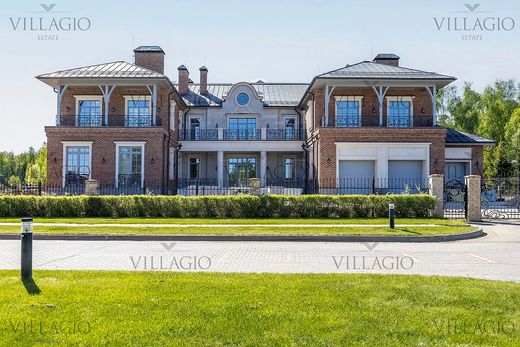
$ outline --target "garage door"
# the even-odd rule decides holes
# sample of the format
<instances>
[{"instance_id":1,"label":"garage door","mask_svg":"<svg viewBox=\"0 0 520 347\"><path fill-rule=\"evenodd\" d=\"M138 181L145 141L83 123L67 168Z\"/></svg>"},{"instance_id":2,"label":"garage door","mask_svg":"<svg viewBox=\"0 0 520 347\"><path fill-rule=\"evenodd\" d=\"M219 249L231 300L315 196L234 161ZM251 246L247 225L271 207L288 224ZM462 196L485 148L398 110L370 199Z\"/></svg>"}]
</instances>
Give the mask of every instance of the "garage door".
<instances>
[{"instance_id":1,"label":"garage door","mask_svg":"<svg viewBox=\"0 0 520 347\"><path fill-rule=\"evenodd\" d=\"M339 160L339 176L338 189L339 187L338 194L370 194L372 190L372 179L375 175L375 161L365 160Z\"/></svg>"},{"instance_id":2,"label":"garage door","mask_svg":"<svg viewBox=\"0 0 520 347\"><path fill-rule=\"evenodd\" d=\"M425 182L423 182L423 161L417 160L390 160L388 163L388 186L393 193L402 193L404 190L409 189L413 192L417 192L417 188L423 186Z\"/></svg>"}]
</instances>

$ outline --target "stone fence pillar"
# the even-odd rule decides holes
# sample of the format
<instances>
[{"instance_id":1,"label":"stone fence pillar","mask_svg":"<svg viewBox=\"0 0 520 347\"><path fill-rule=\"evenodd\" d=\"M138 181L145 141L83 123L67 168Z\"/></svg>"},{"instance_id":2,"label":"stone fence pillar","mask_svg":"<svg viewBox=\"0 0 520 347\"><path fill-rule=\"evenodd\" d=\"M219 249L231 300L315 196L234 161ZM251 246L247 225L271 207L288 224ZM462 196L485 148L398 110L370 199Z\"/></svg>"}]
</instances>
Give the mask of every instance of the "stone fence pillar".
<instances>
[{"instance_id":1,"label":"stone fence pillar","mask_svg":"<svg viewBox=\"0 0 520 347\"><path fill-rule=\"evenodd\" d=\"M444 217L444 175L440 174L434 174L429 176L429 194L435 198L435 206L433 214L437 217Z\"/></svg>"},{"instance_id":2,"label":"stone fence pillar","mask_svg":"<svg viewBox=\"0 0 520 347\"><path fill-rule=\"evenodd\" d=\"M465 176L465 182L467 189L467 222L477 222L481 221L481 177L477 175L471 175L469 176Z\"/></svg>"},{"instance_id":3,"label":"stone fence pillar","mask_svg":"<svg viewBox=\"0 0 520 347\"><path fill-rule=\"evenodd\" d=\"M85 181L85 194L88 195L99 195L99 182L98 180L90 179Z\"/></svg>"}]
</instances>

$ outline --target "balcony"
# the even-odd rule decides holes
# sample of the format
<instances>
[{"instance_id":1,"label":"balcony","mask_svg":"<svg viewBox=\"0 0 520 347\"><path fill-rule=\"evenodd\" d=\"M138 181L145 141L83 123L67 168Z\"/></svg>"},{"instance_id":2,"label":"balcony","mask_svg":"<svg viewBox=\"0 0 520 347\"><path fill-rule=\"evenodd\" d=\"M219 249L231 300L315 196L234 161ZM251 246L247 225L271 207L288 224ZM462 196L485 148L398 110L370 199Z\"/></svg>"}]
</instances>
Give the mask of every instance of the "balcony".
<instances>
[{"instance_id":1,"label":"balcony","mask_svg":"<svg viewBox=\"0 0 520 347\"><path fill-rule=\"evenodd\" d=\"M269 141L295 141L304 140L304 132L299 129L293 129L289 128L287 129L266 129L266 139Z\"/></svg>"},{"instance_id":2,"label":"balcony","mask_svg":"<svg viewBox=\"0 0 520 347\"><path fill-rule=\"evenodd\" d=\"M223 141L257 141L261 140L261 129L223 129Z\"/></svg>"},{"instance_id":3,"label":"balcony","mask_svg":"<svg viewBox=\"0 0 520 347\"><path fill-rule=\"evenodd\" d=\"M328 123L326 122L324 117L319 120L320 127L335 128L348 128L371 127L379 127L379 121L376 117L363 115L360 120L358 117L344 117L332 116ZM433 116L421 114L419 115L414 115L413 119L409 116L385 116L383 119L383 125L380 127L395 128L427 127L428 128L433 127L432 122Z\"/></svg>"},{"instance_id":4,"label":"balcony","mask_svg":"<svg viewBox=\"0 0 520 347\"><path fill-rule=\"evenodd\" d=\"M179 132L179 140L184 141L214 141L218 140L218 129L181 129Z\"/></svg>"},{"instance_id":5,"label":"balcony","mask_svg":"<svg viewBox=\"0 0 520 347\"><path fill-rule=\"evenodd\" d=\"M258 129L229 129L220 128L216 129L181 129L179 133L179 140L184 141L301 141L305 139L305 134L302 130L296 129L270 129L266 128Z\"/></svg>"},{"instance_id":6,"label":"balcony","mask_svg":"<svg viewBox=\"0 0 520 347\"><path fill-rule=\"evenodd\" d=\"M105 124L105 120L104 116L98 115L63 115L59 117L59 122L57 122L57 126L84 127L146 127L161 126L161 119L157 118L154 125L152 116L140 115L139 116L133 115L110 115L108 118L108 124Z\"/></svg>"},{"instance_id":7,"label":"balcony","mask_svg":"<svg viewBox=\"0 0 520 347\"><path fill-rule=\"evenodd\" d=\"M391 116L387 118L387 127L392 128L407 128L412 126L411 123L411 117L409 116Z\"/></svg>"}]
</instances>

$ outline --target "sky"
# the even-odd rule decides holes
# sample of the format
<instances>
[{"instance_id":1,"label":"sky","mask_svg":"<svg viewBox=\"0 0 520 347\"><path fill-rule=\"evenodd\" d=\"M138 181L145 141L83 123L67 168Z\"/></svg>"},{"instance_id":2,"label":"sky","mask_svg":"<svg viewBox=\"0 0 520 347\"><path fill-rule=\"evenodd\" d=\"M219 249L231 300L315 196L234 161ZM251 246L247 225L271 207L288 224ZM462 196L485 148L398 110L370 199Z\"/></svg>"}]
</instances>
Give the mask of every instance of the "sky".
<instances>
[{"instance_id":1,"label":"sky","mask_svg":"<svg viewBox=\"0 0 520 347\"><path fill-rule=\"evenodd\" d=\"M41 5L42 1L19 0L1 3L0 8L0 61L2 65L0 103L0 151L22 152L30 146L40 147L45 140L44 126L55 124L56 96L52 88L37 80L34 76L52 71L119 60L133 62L132 49L140 45L160 45L165 51L165 72L173 81L177 80L177 67L184 63L191 72L190 76L197 84L199 66L206 65L209 71L208 82L233 82L262 80L268 82L309 82L317 74L364 60L372 60L377 53L395 53L401 57L401 66L448 74L459 78L455 83L459 87L469 80L478 91L498 79L520 79L520 1L514 0L472 2L447 0L426 1L344 0L199 0L195 1L159 0L137 1L91 0L87 1L57 0ZM43 17L43 28L49 28L50 19L68 17L82 18L80 25L89 30L55 31L23 30L23 18ZM491 17L486 24L489 29L497 21L503 24L500 29L465 32L448 29L450 17L468 17L467 27L474 27L476 21ZM477 40L463 39L462 34L483 35ZM38 35L58 35L56 40L44 40ZM38 29L37 19L32 28Z\"/></svg>"}]
</instances>

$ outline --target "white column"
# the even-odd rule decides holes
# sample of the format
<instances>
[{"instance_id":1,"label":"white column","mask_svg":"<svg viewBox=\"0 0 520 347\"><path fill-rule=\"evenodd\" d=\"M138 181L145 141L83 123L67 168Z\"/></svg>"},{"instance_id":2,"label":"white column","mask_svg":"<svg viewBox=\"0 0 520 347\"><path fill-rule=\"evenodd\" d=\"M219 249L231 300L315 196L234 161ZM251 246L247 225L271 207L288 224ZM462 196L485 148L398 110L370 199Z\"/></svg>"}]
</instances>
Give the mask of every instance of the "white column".
<instances>
[{"instance_id":1,"label":"white column","mask_svg":"<svg viewBox=\"0 0 520 347\"><path fill-rule=\"evenodd\" d=\"M101 85L97 86L99 87L103 95L104 101L104 109L105 107L104 114L104 125L108 127L108 120L110 104L110 98L114 88L114 86L106 85L102 86Z\"/></svg>"},{"instance_id":2,"label":"white column","mask_svg":"<svg viewBox=\"0 0 520 347\"><path fill-rule=\"evenodd\" d=\"M155 83L152 88L152 125L156 126L157 108L157 86Z\"/></svg>"},{"instance_id":3,"label":"white column","mask_svg":"<svg viewBox=\"0 0 520 347\"><path fill-rule=\"evenodd\" d=\"M325 85L325 124L323 125L328 126L329 124L329 104L330 100L329 87L328 85Z\"/></svg>"},{"instance_id":4,"label":"white column","mask_svg":"<svg viewBox=\"0 0 520 347\"><path fill-rule=\"evenodd\" d=\"M181 151L180 153L177 149L176 154L177 155L178 155L177 167L178 173L178 178L182 179L183 177L182 169L183 155Z\"/></svg>"},{"instance_id":5,"label":"white column","mask_svg":"<svg viewBox=\"0 0 520 347\"><path fill-rule=\"evenodd\" d=\"M265 151L261 151L260 154L260 182L262 187L266 185L266 180L267 160L267 152Z\"/></svg>"},{"instance_id":6,"label":"white column","mask_svg":"<svg viewBox=\"0 0 520 347\"><path fill-rule=\"evenodd\" d=\"M218 151L217 154L217 182L219 187L222 187L224 184L224 152L222 151Z\"/></svg>"},{"instance_id":7,"label":"white column","mask_svg":"<svg viewBox=\"0 0 520 347\"><path fill-rule=\"evenodd\" d=\"M436 86L434 85L430 87L426 87L426 89L428 92L432 100L432 114L433 112L432 118L433 116L432 122L433 126L435 126L437 121L436 99Z\"/></svg>"},{"instance_id":8,"label":"white column","mask_svg":"<svg viewBox=\"0 0 520 347\"><path fill-rule=\"evenodd\" d=\"M382 127L383 125L383 109L384 97L389 87L377 86L379 87L373 86L372 87L376 94L378 99L379 109L379 126Z\"/></svg>"},{"instance_id":9,"label":"white column","mask_svg":"<svg viewBox=\"0 0 520 347\"><path fill-rule=\"evenodd\" d=\"M57 92L57 110L56 117L57 117L56 121L56 125L61 125L61 113L62 97L64 93L68 86L66 85L59 85L56 92Z\"/></svg>"}]
</instances>

